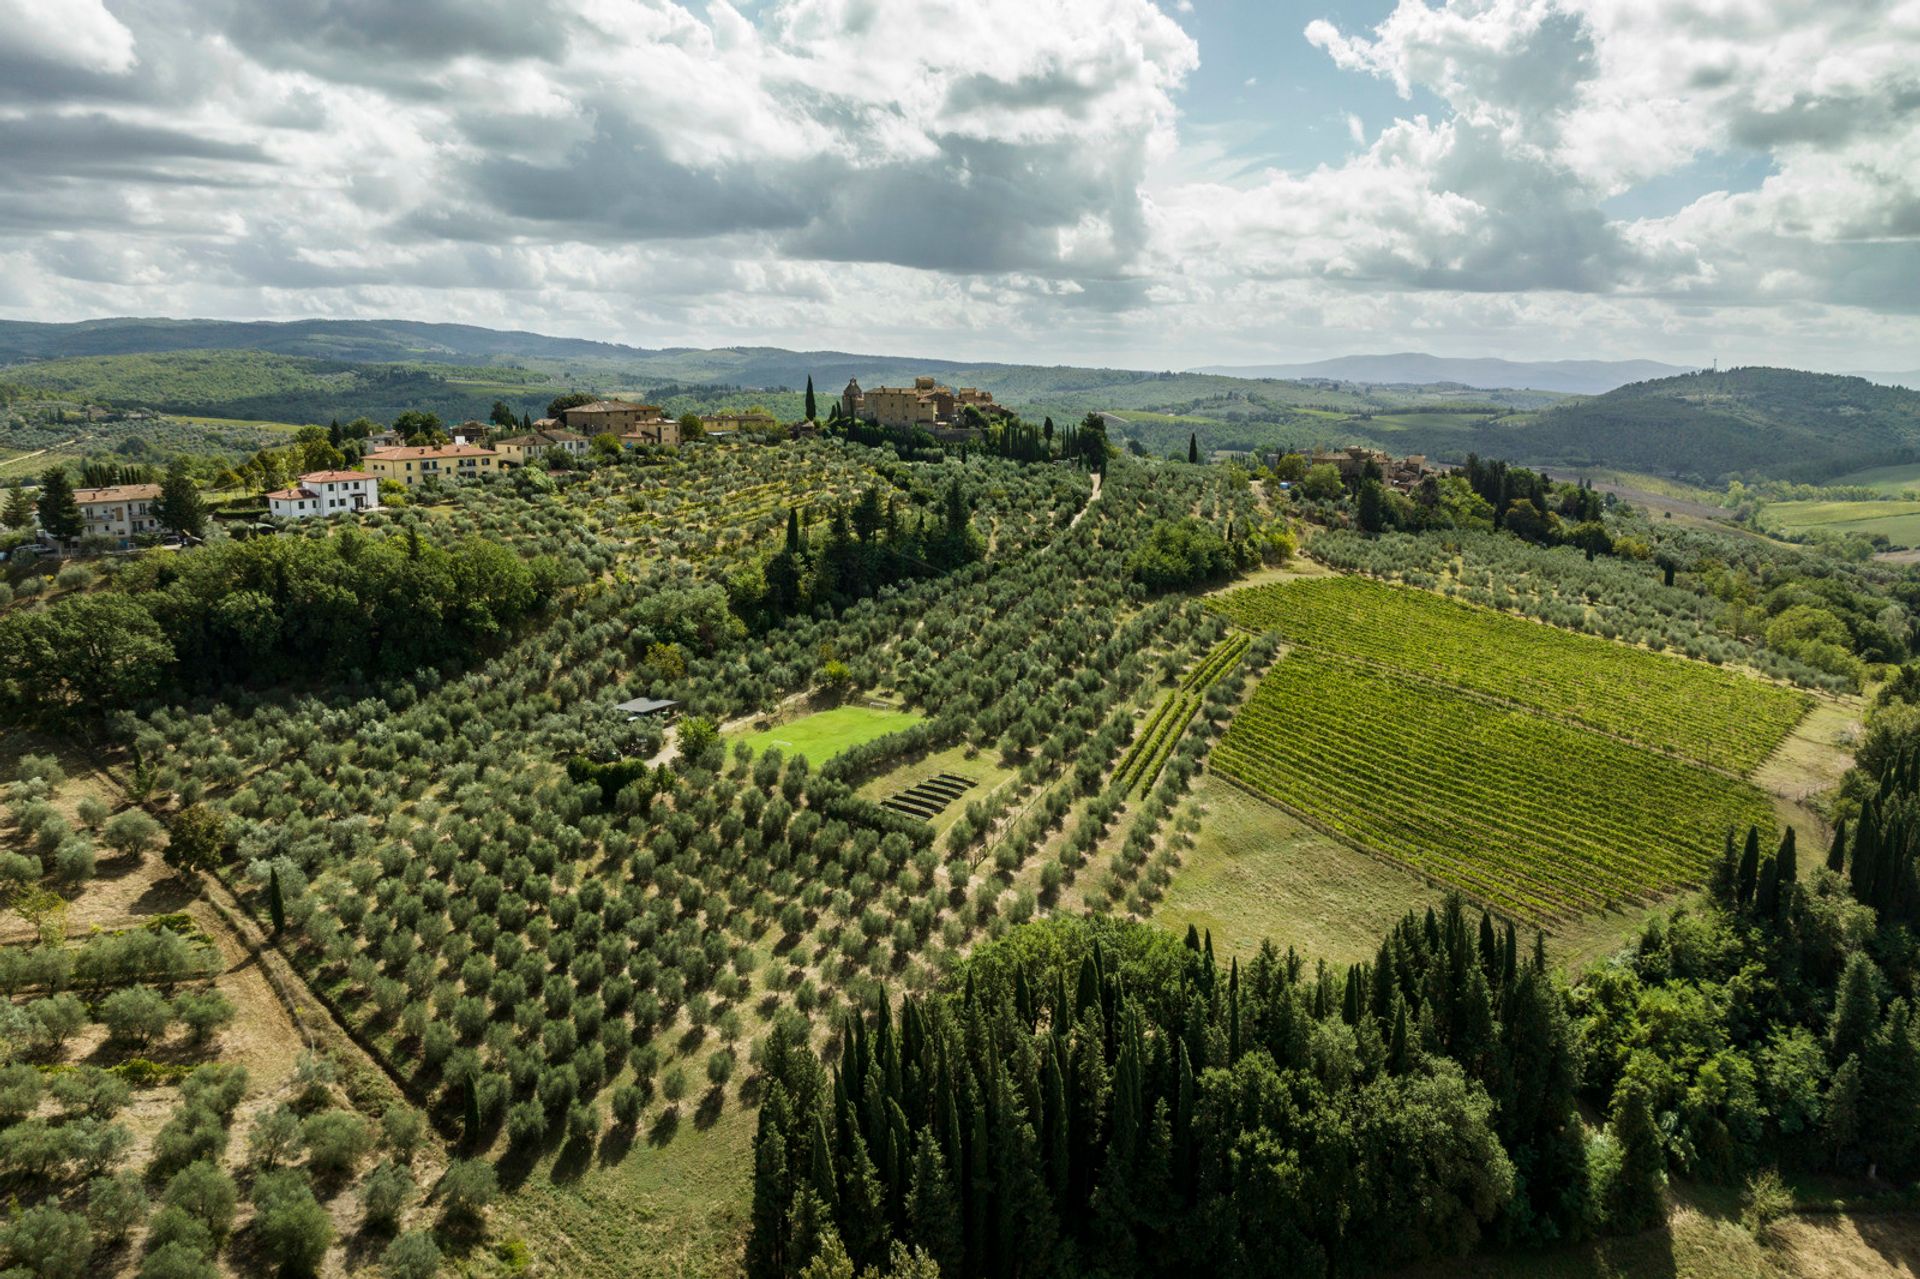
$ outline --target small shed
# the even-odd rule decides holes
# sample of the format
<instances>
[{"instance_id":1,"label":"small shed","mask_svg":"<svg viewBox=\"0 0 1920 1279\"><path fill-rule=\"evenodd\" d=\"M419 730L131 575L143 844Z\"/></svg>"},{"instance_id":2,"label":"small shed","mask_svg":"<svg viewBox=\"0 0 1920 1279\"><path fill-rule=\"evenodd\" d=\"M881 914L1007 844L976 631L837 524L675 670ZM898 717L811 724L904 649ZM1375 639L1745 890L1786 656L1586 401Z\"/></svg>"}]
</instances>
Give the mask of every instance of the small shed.
<instances>
[{"instance_id":1,"label":"small shed","mask_svg":"<svg viewBox=\"0 0 1920 1279\"><path fill-rule=\"evenodd\" d=\"M682 704L673 699L637 698L618 704L614 709L625 714L630 722L645 718L667 721L677 718Z\"/></svg>"}]
</instances>

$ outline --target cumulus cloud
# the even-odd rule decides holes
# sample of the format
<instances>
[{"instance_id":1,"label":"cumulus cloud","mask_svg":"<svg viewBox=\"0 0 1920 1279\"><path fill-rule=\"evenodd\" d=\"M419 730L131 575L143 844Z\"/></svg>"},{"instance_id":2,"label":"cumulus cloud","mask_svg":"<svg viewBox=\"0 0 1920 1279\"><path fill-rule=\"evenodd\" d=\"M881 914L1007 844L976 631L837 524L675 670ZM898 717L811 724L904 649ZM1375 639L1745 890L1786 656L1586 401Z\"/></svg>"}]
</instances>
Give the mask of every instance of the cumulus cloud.
<instances>
[{"instance_id":1,"label":"cumulus cloud","mask_svg":"<svg viewBox=\"0 0 1920 1279\"><path fill-rule=\"evenodd\" d=\"M1157 367L1285 342L1297 349L1478 340L1505 353L1636 354L1734 334L1757 343L1913 343L1920 292L1920 0L1404 0L1368 30L1314 21L1298 37L1351 77L1384 81L1407 101L1400 118L1378 130L1334 104L1352 153L1310 171L1237 166L1231 179L1204 180L1207 133L1182 116L1183 92L1208 70L1180 18L1192 6L1137 0L780 0L754 7L649 0L0 0L0 224L0 311L31 317L126 311L447 317L644 342L777 341L992 354L1135 360ZM1611 200L1723 154L1765 157L1767 177L1754 190L1704 191L1656 217L1609 215Z\"/></svg>"}]
</instances>

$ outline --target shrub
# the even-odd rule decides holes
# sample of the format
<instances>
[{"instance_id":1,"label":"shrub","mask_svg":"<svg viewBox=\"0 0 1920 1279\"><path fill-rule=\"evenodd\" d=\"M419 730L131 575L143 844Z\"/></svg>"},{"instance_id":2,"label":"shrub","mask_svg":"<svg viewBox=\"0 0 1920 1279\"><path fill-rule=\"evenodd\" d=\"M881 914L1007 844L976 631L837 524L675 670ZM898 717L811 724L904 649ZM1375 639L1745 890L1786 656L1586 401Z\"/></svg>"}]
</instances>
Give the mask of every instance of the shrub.
<instances>
[{"instance_id":1,"label":"shrub","mask_svg":"<svg viewBox=\"0 0 1920 1279\"><path fill-rule=\"evenodd\" d=\"M414 1231L400 1236L390 1243L382 1255L381 1266L388 1279L430 1279L439 1270L441 1257L437 1246L430 1235L422 1231Z\"/></svg>"},{"instance_id":2,"label":"shrub","mask_svg":"<svg viewBox=\"0 0 1920 1279\"><path fill-rule=\"evenodd\" d=\"M94 877L96 866L94 845L87 836L75 834L62 839L54 851L53 864L55 877L65 886L72 887L86 883Z\"/></svg>"},{"instance_id":3,"label":"shrub","mask_svg":"<svg viewBox=\"0 0 1920 1279\"><path fill-rule=\"evenodd\" d=\"M100 1017L113 1039L143 1047L155 1039L164 1036L172 1017L173 1010L166 999L149 987L134 986L113 992L100 1005Z\"/></svg>"},{"instance_id":4,"label":"shrub","mask_svg":"<svg viewBox=\"0 0 1920 1279\"><path fill-rule=\"evenodd\" d=\"M402 1163L410 1163L424 1134L424 1122L418 1111L404 1105L394 1104L382 1114L380 1121L383 1136L387 1146Z\"/></svg>"},{"instance_id":5,"label":"shrub","mask_svg":"<svg viewBox=\"0 0 1920 1279\"><path fill-rule=\"evenodd\" d=\"M220 1116L205 1105L187 1104L176 1111L156 1137L151 1168L155 1176L164 1177L195 1162L214 1159L225 1149L228 1134Z\"/></svg>"},{"instance_id":6,"label":"shrub","mask_svg":"<svg viewBox=\"0 0 1920 1279\"><path fill-rule=\"evenodd\" d=\"M32 1019L37 1037L42 1045L55 1051L62 1049L69 1038L87 1022L86 1006L72 993L62 993L33 1001L26 1006L27 1015ZM60 1079L75 1078L79 1072L69 1072Z\"/></svg>"},{"instance_id":7,"label":"shrub","mask_svg":"<svg viewBox=\"0 0 1920 1279\"><path fill-rule=\"evenodd\" d=\"M42 1084L39 1072L29 1065L14 1063L0 1068L0 1121L15 1122L31 1114L38 1106L42 1092Z\"/></svg>"},{"instance_id":8,"label":"shrub","mask_svg":"<svg viewBox=\"0 0 1920 1279\"><path fill-rule=\"evenodd\" d=\"M334 1237L331 1219L316 1199L306 1176L295 1169L261 1173L254 1186L252 1197L255 1206L254 1231L265 1254L278 1259L284 1272L296 1275L311 1275L316 1271Z\"/></svg>"},{"instance_id":9,"label":"shrub","mask_svg":"<svg viewBox=\"0 0 1920 1279\"><path fill-rule=\"evenodd\" d=\"M39 1279L85 1279L93 1248L93 1241L86 1219L48 1205L40 1205L20 1212L5 1229L3 1238L6 1252L15 1264L28 1270Z\"/></svg>"},{"instance_id":10,"label":"shrub","mask_svg":"<svg viewBox=\"0 0 1920 1279\"><path fill-rule=\"evenodd\" d=\"M498 1184L494 1169L486 1163L476 1160L456 1160L443 1176L440 1189L445 1214L450 1221L457 1223L475 1223L497 1192Z\"/></svg>"},{"instance_id":11,"label":"shrub","mask_svg":"<svg viewBox=\"0 0 1920 1279\"><path fill-rule=\"evenodd\" d=\"M139 1271L139 1279L218 1279L219 1273L206 1252L188 1241L174 1240L153 1246L150 1238L150 1250Z\"/></svg>"},{"instance_id":12,"label":"shrub","mask_svg":"<svg viewBox=\"0 0 1920 1279\"><path fill-rule=\"evenodd\" d=\"M204 991L183 993L175 1000L174 1013L189 1029L191 1042L197 1045L205 1045L235 1018L235 1008L223 993L216 989L209 989Z\"/></svg>"},{"instance_id":13,"label":"shrub","mask_svg":"<svg viewBox=\"0 0 1920 1279\"><path fill-rule=\"evenodd\" d=\"M285 1161L297 1147L301 1133L300 1121L295 1112L284 1103L260 1113L254 1121L249 1134L249 1156L260 1167L270 1169Z\"/></svg>"},{"instance_id":14,"label":"shrub","mask_svg":"<svg viewBox=\"0 0 1920 1279\"><path fill-rule=\"evenodd\" d=\"M140 857L157 843L162 832L161 824L141 809L133 808L114 815L106 821L101 831L102 840L112 849L126 856Z\"/></svg>"},{"instance_id":15,"label":"shrub","mask_svg":"<svg viewBox=\"0 0 1920 1279\"><path fill-rule=\"evenodd\" d=\"M22 781L41 781L55 787L66 779L65 771L56 757L50 754L38 755L28 753L20 756L15 769L15 779Z\"/></svg>"},{"instance_id":16,"label":"shrub","mask_svg":"<svg viewBox=\"0 0 1920 1279\"><path fill-rule=\"evenodd\" d=\"M302 1126L302 1140L307 1149L309 1165L316 1175L325 1178L338 1178L350 1174L371 1147L372 1139L365 1122L360 1117L341 1110L331 1110L309 1117Z\"/></svg>"},{"instance_id":17,"label":"shrub","mask_svg":"<svg viewBox=\"0 0 1920 1279\"><path fill-rule=\"evenodd\" d=\"M89 1184L87 1216L97 1239L114 1245L125 1239L144 1222L149 1207L146 1192L139 1178L131 1172L122 1172L97 1178Z\"/></svg>"},{"instance_id":18,"label":"shrub","mask_svg":"<svg viewBox=\"0 0 1920 1279\"><path fill-rule=\"evenodd\" d=\"M231 1229L237 1198L237 1191L232 1177L209 1161L196 1161L180 1169L168 1182L162 1194L162 1201L167 1208L183 1211L206 1228L209 1235L216 1240L223 1239Z\"/></svg>"},{"instance_id":19,"label":"shrub","mask_svg":"<svg viewBox=\"0 0 1920 1279\"><path fill-rule=\"evenodd\" d=\"M363 1182L359 1193L367 1228L390 1233L397 1225L403 1210L414 1189L413 1177L403 1166L386 1160L376 1167Z\"/></svg>"}]
</instances>

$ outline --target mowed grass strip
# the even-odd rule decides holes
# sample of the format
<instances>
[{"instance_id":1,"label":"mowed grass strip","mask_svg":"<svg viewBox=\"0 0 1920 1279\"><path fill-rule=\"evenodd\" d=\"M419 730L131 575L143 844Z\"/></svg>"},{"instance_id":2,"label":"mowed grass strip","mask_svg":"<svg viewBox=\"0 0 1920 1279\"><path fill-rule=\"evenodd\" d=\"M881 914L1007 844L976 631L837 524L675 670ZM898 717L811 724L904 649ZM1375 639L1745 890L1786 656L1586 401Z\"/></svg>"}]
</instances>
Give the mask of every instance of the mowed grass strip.
<instances>
[{"instance_id":1,"label":"mowed grass strip","mask_svg":"<svg viewBox=\"0 0 1920 1279\"><path fill-rule=\"evenodd\" d=\"M758 754L770 746L778 748L784 756L801 755L816 767L851 747L909 727L921 721L922 717L914 712L849 705L805 715L763 731L744 734L740 737Z\"/></svg>"},{"instance_id":2,"label":"mowed grass strip","mask_svg":"<svg viewBox=\"0 0 1920 1279\"><path fill-rule=\"evenodd\" d=\"M1445 599L1433 593L1354 576L1287 581L1233 592L1211 599L1208 605L1242 626L1277 633L1292 643L1381 664L1409 674L1507 702L1744 777L1766 759L1813 704L1810 694L1680 657L1654 653Z\"/></svg>"},{"instance_id":3,"label":"mowed grass strip","mask_svg":"<svg viewBox=\"0 0 1920 1279\"><path fill-rule=\"evenodd\" d=\"M1699 883L1729 828L1773 827L1770 799L1754 785L1521 710L1499 707L1369 665L1296 649L1265 677L1211 755L1213 769L1338 835L1520 916L1543 923Z\"/></svg>"}]
</instances>

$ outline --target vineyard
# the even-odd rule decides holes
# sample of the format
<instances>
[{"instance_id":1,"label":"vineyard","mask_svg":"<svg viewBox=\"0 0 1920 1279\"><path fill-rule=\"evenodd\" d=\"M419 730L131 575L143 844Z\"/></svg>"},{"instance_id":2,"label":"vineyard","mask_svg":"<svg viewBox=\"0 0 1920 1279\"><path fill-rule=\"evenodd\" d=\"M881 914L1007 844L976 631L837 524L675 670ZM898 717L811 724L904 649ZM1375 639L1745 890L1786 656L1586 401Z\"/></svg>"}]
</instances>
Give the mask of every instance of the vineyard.
<instances>
[{"instance_id":1,"label":"vineyard","mask_svg":"<svg viewBox=\"0 0 1920 1279\"><path fill-rule=\"evenodd\" d=\"M1487 697L1744 777L1768 757L1811 706L1810 695L1737 673L1592 638L1443 599L1436 595L1351 576L1322 581L1297 581L1235 591L1210 605L1241 626L1277 633L1292 644L1360 660L1399 673Z\"/></svg>"},{"instance_id":2,"label":"vineyard","mask_svg":"<svg viewBox=\"0 0 1920 1279\"><path fill-rule=\"evenodd\" d=\"M1729 827L1772 826L1771 802L1756 787L1533 714L1459 696L1421 680L1318 652L1296 650L1262 681L1214 751L1213 769L1337 835L1461 889L1499 908L1542 923L1699 882Z\"/></svg>"}]
</instances>

